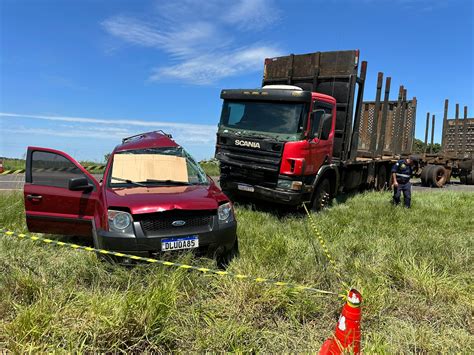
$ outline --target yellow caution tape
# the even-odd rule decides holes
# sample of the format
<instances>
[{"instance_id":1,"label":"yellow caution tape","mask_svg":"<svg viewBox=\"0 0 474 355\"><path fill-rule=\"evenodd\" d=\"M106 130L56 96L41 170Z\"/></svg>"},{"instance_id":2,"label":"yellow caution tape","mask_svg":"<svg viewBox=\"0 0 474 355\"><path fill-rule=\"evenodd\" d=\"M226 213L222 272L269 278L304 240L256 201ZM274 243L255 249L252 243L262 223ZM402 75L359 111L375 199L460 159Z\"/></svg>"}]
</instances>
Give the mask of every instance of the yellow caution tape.
<instances>
[{"instance_id":1,"label":"yellow caution tape","mask_svg":"<svg viewBox=\"0 0 474 355\"><path fill-rule=\"evenodd\" d=\"M4 170L4 171L0 173L0 175L19 174L25 173L25 169L18 169L14 170Z\"/></svg>"},{"instance_id":2,"label":"yellow caution tape","mask_svg":"<svg viewBox=\"0 0 474 355\"><path fill-rule=\"evenodd\" d=\"M312 217L309 211L304 203L303 202L303 206L308 216L309 221L312 228L325 254L337 275L342 281L342 275L341 277L340 271L334 259L331 255L327 246Z\"/></svg>"},{"instance_id":3,"label":"yellow caution tape","mask_svg":"<svg viewBox=\"0 0 474 355\"><path fill-rule=\"evenodd\" d=\"M300 285L288 282L284 282L266 278L254 277L230 272L222 270L217 270L178 263L133 255L117 252L69 243L33 235L24 234L20 234L4 229L0 229L0 234L11 236L15 236L21 239L29 239L35 241L40 241L47 244L53 244L59 246L63 246L76 249L124 258L167 266L183 269L198 271L202 273L228 277L240 280L246 280L257 283L262 283L299 291L303 291L323 294L341 296L337 293L318 289L310 286Z\"/></svg>"}]
</instances>

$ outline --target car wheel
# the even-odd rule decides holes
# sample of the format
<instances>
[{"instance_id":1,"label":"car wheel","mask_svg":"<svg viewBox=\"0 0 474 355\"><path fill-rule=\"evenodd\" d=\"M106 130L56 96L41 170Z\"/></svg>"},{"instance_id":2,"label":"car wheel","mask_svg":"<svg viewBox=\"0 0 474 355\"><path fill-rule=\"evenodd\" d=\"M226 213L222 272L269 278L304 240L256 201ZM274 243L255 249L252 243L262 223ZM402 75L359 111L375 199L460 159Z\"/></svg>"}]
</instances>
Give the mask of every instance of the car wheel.
<instances>
[{"instance_id":1,"label":"car wheel","mask_svg":"<svg viewBox=\"0 0 474 355\"><path fill-rule=\"evenodd\" d=\"M216 254L216 258L217 266L222 269L226 269L230 263L235 257L239 256L239 252L238 239L236 239L231 249L225 251L217 255Z\"/></svg>"},{"instance_id":2,"label":"car wheel","mask_svg":"<svg viewBox=\"0 0 474 355\"><path fill-rule=\"evenodd\" d=\"M329 180L325 178L317 185L313 200L312 209L315 211L320 211L328 207L329 207L330 204L332 200L331 188Z\"/></svg>"}]
</instances>

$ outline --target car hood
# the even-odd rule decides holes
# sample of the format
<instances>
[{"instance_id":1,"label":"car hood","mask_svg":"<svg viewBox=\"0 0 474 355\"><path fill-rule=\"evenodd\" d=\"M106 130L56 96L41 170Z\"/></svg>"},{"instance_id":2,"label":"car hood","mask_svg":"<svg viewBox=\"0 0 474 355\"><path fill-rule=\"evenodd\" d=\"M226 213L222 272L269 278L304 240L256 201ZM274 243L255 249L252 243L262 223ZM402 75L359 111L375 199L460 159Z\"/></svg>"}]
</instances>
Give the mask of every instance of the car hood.
<instances>
[{"instance_id":1,"label":"car hood","mask_svg":"<svg viewBox=\"0 0 474 355\"><path fill-rule=\"evenodd\" d=\"M194 185L192 186L171 186L149 187L111 188L106 189L106 197L108 208L115 207L121 207L129 209L132 214L152 213L176 209L187 210L216 210L221 200L226 199L222 192L213 185Z\"/></svg>"}]
</instances>

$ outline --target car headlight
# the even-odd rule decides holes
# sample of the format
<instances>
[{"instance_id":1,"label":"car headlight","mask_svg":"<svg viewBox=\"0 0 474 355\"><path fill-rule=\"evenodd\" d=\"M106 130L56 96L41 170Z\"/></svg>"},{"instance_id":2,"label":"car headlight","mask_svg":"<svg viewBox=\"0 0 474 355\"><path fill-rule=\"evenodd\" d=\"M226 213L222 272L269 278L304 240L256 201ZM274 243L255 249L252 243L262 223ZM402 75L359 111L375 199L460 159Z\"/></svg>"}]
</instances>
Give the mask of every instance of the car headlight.
<instances>
[{"instance_id":1,"label":"car headlight","mask_svg":"<svg viewBox=\"0 0 474 355\"><path fill-rule=\"evenodd\" d=\"M132 216L128 213L123 211L109 210L108 209L109 231L117 231L125 233L126 232L131 232L132 228Z\"/></svg>"},{"instance_id":2,"label":"car headlight","mask_svg":"<svg viewBox=\"0 0 474 355\"><path fill-rule=\"evenodd\" d=\"M218 207L218 215L219 223L223 224L224 223L228 223L233 221L233 212L232 205L229 201L228 203L223 204Z\"/></svg>"}]
</instances>

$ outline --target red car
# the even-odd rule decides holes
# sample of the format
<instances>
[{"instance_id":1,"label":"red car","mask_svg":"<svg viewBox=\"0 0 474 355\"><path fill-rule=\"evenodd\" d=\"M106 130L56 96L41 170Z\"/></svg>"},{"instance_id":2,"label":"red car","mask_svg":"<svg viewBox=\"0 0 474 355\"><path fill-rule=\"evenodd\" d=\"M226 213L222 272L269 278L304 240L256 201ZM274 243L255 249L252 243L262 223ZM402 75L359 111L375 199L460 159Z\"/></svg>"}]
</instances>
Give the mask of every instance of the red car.
<instances>
[{"instance_id":1,"label":"red car","mask_svg":"<svg viewBox=\"0 0 474 355\"><path fill-rule=\"evenodd\" d=\"M197 249L212 254L223 266L238 252L236 229L237 225L231 202L191 156L168 135L162 132L149 132L123 139L122 144L116 147L108 160L103 178L100 182L75 160L65 153L50 148L28 147L24 193L27 226L30 232L80 236L92 239L95 247L145 256L152 256L157 253L183 249Z\"/></svg>"}]
</instances>

